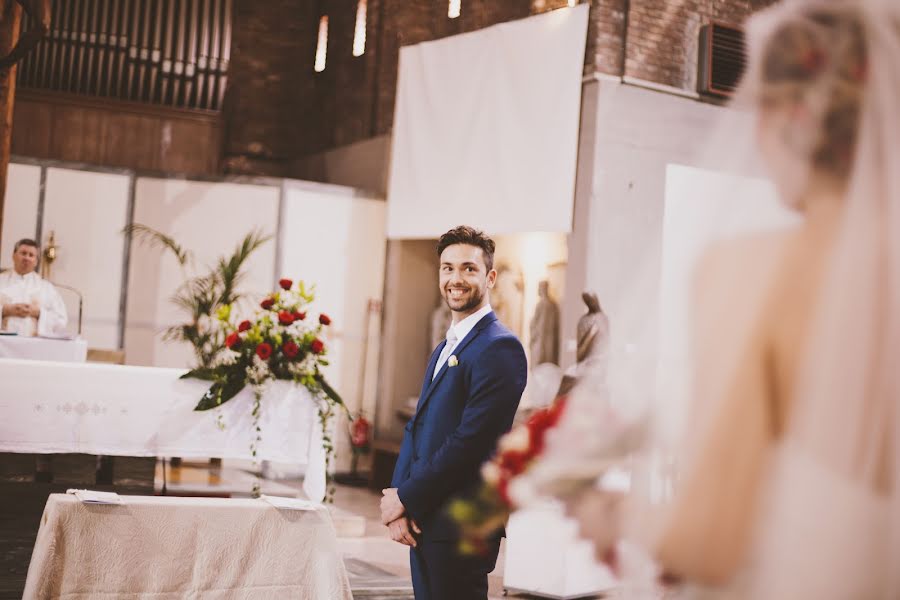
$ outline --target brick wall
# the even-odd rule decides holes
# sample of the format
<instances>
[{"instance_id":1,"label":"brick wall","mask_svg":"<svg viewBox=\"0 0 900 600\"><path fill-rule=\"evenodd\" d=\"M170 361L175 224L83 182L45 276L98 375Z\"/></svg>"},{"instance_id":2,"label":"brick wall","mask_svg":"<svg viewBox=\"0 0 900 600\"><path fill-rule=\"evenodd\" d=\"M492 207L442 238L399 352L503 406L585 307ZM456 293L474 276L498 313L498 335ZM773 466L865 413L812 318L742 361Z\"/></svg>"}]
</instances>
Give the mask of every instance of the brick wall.
<instances>
[{"instance_id":1,"label":"brick wall","mask_svg":"<svg viewBox=\"0 0 900 600\"><path fill-rule=\"evenodd\" d=\"M462 0L461 15L453 20L447 17L448 0L368 0L366 49L362 57L351 56L358 0L235 0L233 45L229 89L226 100L225 166L231 172L283 174L291 160L391 132L400 47L474 30L564 6L567 0ZM584 71L627 76L690 91L695 90L698 33L700 26L712 20L738 24L754 11L774 0L591 0L591 10ZM313 71L318 22L323 13L330 18L326 69L321 74Z\"/></svg>"},{"instance_id":2,"label":"brick wall","mask_svg":"<svg viewBox=\"0 0 900 600\"><path fill-rule=\"evenodd\" d=\"M686 90L694 90L696 86L698 39L700 26L713 20L739 26L754 11L773 2L775 0L631 0L627 12L627 34L625 68L623 74L621 68L609 68L605 61L597 60L597 70L606 73L619 74ZM610 13L616 12L611 9L598 7L596 0L594 10ZM612 4L606 0L600 4Z\"/></svg>"},{"instance_id":3,"label":"brick wall","mask_svg":"<svg viewBox=\"0 0 900 600\"><path fill-rule=\"evenodd\" d=\"M296 140L317 132L308 127L309 120L297 119L298 115L311 114L319 110L314 96L315 82L312 77L317 23L316 3L309 0L234 0L232 48L224 110L225 122L224 167L226 172L280 175L288 158L298 154Z\"/></svg>"}]
</instances>

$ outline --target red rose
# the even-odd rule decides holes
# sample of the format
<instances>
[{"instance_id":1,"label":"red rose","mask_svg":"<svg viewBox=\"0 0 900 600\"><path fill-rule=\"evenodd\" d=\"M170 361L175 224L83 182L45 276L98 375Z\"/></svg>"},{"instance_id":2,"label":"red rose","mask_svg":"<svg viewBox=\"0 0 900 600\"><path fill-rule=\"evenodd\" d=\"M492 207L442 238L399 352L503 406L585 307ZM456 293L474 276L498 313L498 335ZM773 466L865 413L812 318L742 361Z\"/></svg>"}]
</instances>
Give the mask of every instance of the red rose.
<instances>
[{"instance_id":1,"label":"red rose","mask_svg":"<svg viewBox=\"0 0 900 600\"><path fill-rule=\"evenodd\" d=\"M225 344L228 348L234 350L241 345L241 339L238 332L232 332L226 337Z\"/></svg>"},{"instance_id":2,"label":"red rose","mask_svg":"<svg viewBox=\"0 0 900 600\"><path fill-rule=\"evenodd\" d=\"M306 312L294 311L292 315L295 321L298 320L304 320L306 316Z\"/></svg>"},{"instance_id":3,"label":"red rose","mask_svg":"<svg viewBox=\"0 0 900 600\"><path fill-rule=\"evenodd\" d=\"M310 347L311 351L315 354L319 354L323 352L324 348L324 343L316 337L311 343Z\"/></svg>"},{"instance_id":4,"label":"red rose","mask_svg":"<svg viewBox=\"0 0 900 600\"><path fill-rule=\"evenodd\" d=\"M320 314L319 318L319 322L323 325L327 325L326 326L331 324L331 319L325 314Z\"/></svg>"},{"instance_id":5,"label":"red rose","mask_svg":"<svg viewBox=\"0 0 900 600\"><path fill-rule=\"evenodd\" d=\"M287 278L283 278L279 280L279 286L284 290L290 290L293 284L292 280Z\"/></svg>"},{"instance_id":6,"label":"red rose","mask_svg":"<svg viewBox=\"0 0 900 600\"><path fill-rule=\"evenodd\" d=\"M516 451L512 451L508 452L502 453L499 456L501 469L513 476L518 475L523 472L530 458L527 453Z\"/></svg>"},{"instance_id":7,"label":"red rose","mask_svg":"<svg viewBox=\"0 0 900 600\"><path fill-rule=\"evenodd\" d=\"M256 349L256 355L263 360L268 360L272 352L272 348L270 344L263 342L258 345Z\"/></svg>"},{"instance_id":8,"label":"red rose","mask_svg":"<svg viewBox=\"0 0 900 600\"><path fill-rule=\"evenodd\" d=\"M501 500L507 507L512 507L512 503L511 499L508 494L508 490L509 478L506 476L502 476L498 484L497 490Z\"/></svg>"},{"instance_id":9,"label":"red rose","mask_svg":"<svg viewBox=\"0 0 900 600\"><path fill-rule=\"evenodd\" d=\"M283 325L291 325L294 321L294 317L292 313L285 311L280 311L278 315L279 322Z\"/></svg>"},{"instance_id":10,"label":"red rose","mask_svg":"<svg viewBox=\"0 0 900 600\"><path fill-rule=\"evenodd\" d=\"M287 358L292 359L296 357L299 352L299 347L293 340L289 340L283 344L283 353Z\"/></svg>"},{"instance_id":11,"label":"red rose","mask_svg":"<svg viewBox=\"0 0 900 600\"><path fill-rule=\"evenodd\" d=\"M250 321L248 320L243 320L238 326L238 331L240 332L244 332L250 329L252 325Z\"/></svg>"},{"instance_id":12,"label":"red rose","mask_svg":"<svg viewBox=\"0 0 900 600\"><path fill-rule=\"evenodd\" d=\"M271 309L275 302L273 298L269 297L268 297L261 301L260 305L262 308L267 310Z\"/></svg>"}]
</instances>

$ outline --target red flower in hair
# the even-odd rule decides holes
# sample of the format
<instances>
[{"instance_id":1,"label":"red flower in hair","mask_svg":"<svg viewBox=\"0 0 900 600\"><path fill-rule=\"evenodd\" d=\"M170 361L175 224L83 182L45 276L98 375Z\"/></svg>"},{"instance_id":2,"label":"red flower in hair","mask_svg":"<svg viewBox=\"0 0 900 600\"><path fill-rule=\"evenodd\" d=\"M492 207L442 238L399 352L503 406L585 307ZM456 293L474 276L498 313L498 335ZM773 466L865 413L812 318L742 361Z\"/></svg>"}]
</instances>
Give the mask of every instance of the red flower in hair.
<instances>
[{"instance_id":1,"label":"red flower in hair","mask_svg":"<svg viewBox=\"0 0 900 600\"><path fill-rule=\"evenodd\" d=\"M271 355L272 351L272 347L269 343L263 342L258 345L256 349L256 353L259 358L263 360L268 360Z\"/></svg>"},{"instance_id":2,"label":"red flower in hair","mask_svg":"<svg viewBox=\"0 0 900 600\"><path fill-rule=\"evenodd\" d=\"M272 308L274 306L275 302L273 298L269 297L268 297L261 301L260 306L264 309L268 310Z\"/></svg>"},{"instance_id":3,"label":"red flower in hair","mask_svg":"<svg viewBox=\"0 0 900 600\"><path fill-rule=\"evenodd\" d=\"M250 321L248 320L243 320L238 326L238 332L242 332L246 331L250 329L252 325Z\"/></svg>"},{"instance_id":4,"label":"red flower in hair","mask_svg":"<svg viewBox=\"0 0 900 600\"><path fill-rule=\"evenodd\" d=\"M317 338L311 342L310 346L310 350L315 354L321 354L324 350L324 343Z\"/></svg>"},{"instance_id":5,"label":"red flower in hair","mask_svg":"<svg viewBox=\"0 0 900 600\"><path fill-rule=\"evenodd\" d=\"M299 352L299 347L293 340L289 340L283 344L283 353L287 358L292 359L296 357Z\"/></svg>"},{"instance_id":6,"label":"red flower in hair","mask_svg":"<svg viewBox=\"0 0 900 600\"><path fill-rule=\"evenodd\" d=\"M232 332L226 337L225 344L229 349L234 350L238 348L241 343L241 339L238 332Z\"/></svg>"},{"instance_id":7,"label":"red flower in hair","mask_svg":"<svg viewBox=\"0 0 900 600\"><path fill-rule=\"evenodd\" d=\"M287 278L283 278L279 280L279 286L284 290L290 290L293 284L292 280Z\"/></svg>"},{"instance_id":8,"label":"red flower in hair","mask_svg":"<svg viewBox=\"0 0 900 600\"><path fill-rule=\"evenodd\" d=\"M331 319L325 314L320 314L319 318L319 322L323 325L327 325L326 326L331 324Z\"/></svg>"},{"instance_id":9,"label":"red flower in hair","mask_svg":"<svg viewBox=\"0 0 900 600\"><path fill-rule=\"evenodd\" d=\"M306 312L294 311L292 315L295 321L298 320L304 320L306 317Z\"/></svg>"},{"instance_id":10,"label":"red flower in hair","mask_svg":"<svg viewBox=\"0 0 900 600\"><path fill-rule=\"evenodd\" d=\"M817 72L825 65L825 54L820 48L811 48L805 52L801 59L801 64L805 71L812 74Z\"/></svg>"},{"instance_id":11,"label":"red flower in hair","mask_svg":"<svg viewBox=\"0 0 900 600\"><path fill-rule=\"evenodd\" d=\"M866 81L868 77L868 63L864 60L860 60L853 64L850 70L850 75L853 80L861 83Z\"/></svg>"},{"instance_id":12,"label":"red flower in hair","mask_svg":"<svg viewBox=\"0 0 900 600\"><path fill-rule=\"evenodd\" d=\"M280 311L278 315L279 322L283 325L289 325L293 323L295 319L294 318L293 313L285 311Z\"/></svg>"}]
</instances>

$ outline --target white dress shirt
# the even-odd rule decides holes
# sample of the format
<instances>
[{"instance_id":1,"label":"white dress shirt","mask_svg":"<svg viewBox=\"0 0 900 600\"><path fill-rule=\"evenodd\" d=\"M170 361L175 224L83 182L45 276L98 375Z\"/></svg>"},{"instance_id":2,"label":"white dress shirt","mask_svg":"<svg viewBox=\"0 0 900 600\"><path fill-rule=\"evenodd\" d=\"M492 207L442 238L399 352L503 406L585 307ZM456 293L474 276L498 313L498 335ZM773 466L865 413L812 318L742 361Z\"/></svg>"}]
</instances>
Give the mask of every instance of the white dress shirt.
<instances>
[{"instance_id":1,"label":"white dress shirt","mask_svg":"<svg viewBox=\"0 0 900 600\"><path fill-rule=\"evenodd\" d=\"M440 355L434 369L432 376L432 381L445 363L450 357L455 347L467 336L480 320L493 310L488 302L484 307L455 324L452 324L448 330L446 338L447 342Z\"/></svg>"},{"instance_id":2,"label":"white dress shirt","mask_svg":"<svg viewBox=\"0 0 900 600\"><path fill-rule=\"evenodd\" d=\"M40 307L39 319L28 317L3 317L0 326L3 330L12 331L23 336L53 336L63 334L68 320L65 304L53 285L34 272L21 275L11 269L0 274L0 312L4 305L21 303L36 304Z\"/></svg>"}]
</instances>

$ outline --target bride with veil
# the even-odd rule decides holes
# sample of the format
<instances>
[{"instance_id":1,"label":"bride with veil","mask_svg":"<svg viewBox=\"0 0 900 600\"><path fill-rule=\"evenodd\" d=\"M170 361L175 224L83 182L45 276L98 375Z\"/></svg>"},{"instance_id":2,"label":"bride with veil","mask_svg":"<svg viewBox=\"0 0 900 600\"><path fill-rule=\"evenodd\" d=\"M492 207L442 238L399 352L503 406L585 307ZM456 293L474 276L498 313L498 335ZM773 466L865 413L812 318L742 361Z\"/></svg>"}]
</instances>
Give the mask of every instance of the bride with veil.
<instances>
[{"instance_id":1,"label":"bride with veil","mask_svg":"<svg viewBox=\"0 0 900 600\"><path fill-rule=\"evenodd\" d=\"M732 108L748 126L747 144L774 184L780 200L803 216L797 228L719 242L708 251L696 270L692 345L693 383L690 416L678 453L672 496L661 502L634 484L622 501L602 490L570 482L602 473L612 443L579 437L592 402L590 383L575 393L544 455L525 478L533 489L562 498L602 557L613 547L639 547L652 561L654 575L680 581L700 596L773 600L900 598L900 369L894 363L900 356L900 65L900 4L893 0L796 0L765 9L748 22L749 65ZM642 452L629 455L633 482L641 478L635 455L651 456L653 443L643 443ZM734 151L736 128L726 130ZM617 384L607 388L614 401Z\"/></svg>"}]
</instances>

